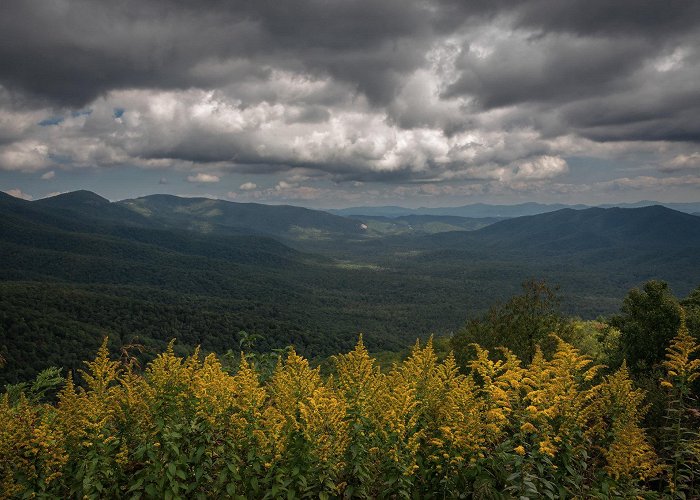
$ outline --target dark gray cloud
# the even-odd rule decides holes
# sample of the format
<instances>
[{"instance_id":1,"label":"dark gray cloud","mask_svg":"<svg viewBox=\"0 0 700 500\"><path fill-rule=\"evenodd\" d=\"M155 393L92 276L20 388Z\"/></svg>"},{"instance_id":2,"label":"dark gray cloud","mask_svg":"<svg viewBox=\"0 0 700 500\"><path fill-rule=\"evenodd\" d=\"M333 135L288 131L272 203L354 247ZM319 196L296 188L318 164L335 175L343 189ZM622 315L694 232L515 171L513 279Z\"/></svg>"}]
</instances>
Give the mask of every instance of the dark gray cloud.
<instances>
[{"instance_id":1,"label":"dark gray cloud","mask_svg":"<svg viewBox=\"0 0 700 500\"><path fill-rule=\"evenodd\" d=\"M218 12L203 11L196 14L185 9L173 9L161 2L145 2L129 1L105 3L87 0L56 2L10 0L0 5L0 29L3 39L0 49L0 77L8 87L26 92L60 106L85 106L100 94L113 89L136 87L147 88L171 88L208 83L205 78L190 73L203 58L227 58L235 53L228 47L235 47L235 51L253 53L260 40L259 30L243 18L233 19Z\"/></svg>"},{"instance_id":2,"label":"dark gray cloud","mask_svg":"<svg viewBox=\"0 0 700 500\"><path fill-rule=\"evenodd\" d=\"M254 60L256 66L296 67L311 72L326 72L357 85L358 89L379 100L390 98L390 92L384 87L395 87L397 74L414 68L423 58L416 46L430 39L433 14L426 4L402 0L310 1L202 1L197 3L165 0L105 2L90 0L70 0L63 2L47 2L40 0L7 0L0 5L0 30L3 40L0 50L0 79L7 85L59 105L83 106L108 90L123 88L187 88L191 86L213 87L223 83L223 79L240 78L245 75L217 75L196 70L202 63L240 59Z\"/></svg>"},{"instance_id":3,"label":"dark gray cloud","mask_svg":"<svg viewBox=\"0 0 700 500\"><path fill-rule=\"evenodd\" d=\"M448 95L468 94L477 96L480 105L485 108L501 107L526 102L560 103L627 88L630 75L635 72L641 60L648 56L652 47L648 41L636 39L592 38L576 38L569 36L548 36L532 39L509 39L497 44L488 57L482 57L473 50L466 49L458 65L461 75L458 81L448 90Z\"/></svg>"},{"instance_id":4,"label":"dark gray cloud","mask_svg":"<svg viewBox=\"0 0 700 500\"><path fill-rule=\"evenodd\" d=\"M693 0L679 0L671 3L662 1L619 0L612 2L605 0L571 0L567 1L547 0L533 0L525 2L501 2L501 6L507 3L516 8L518 24L522 26L536 27L548 32L554 31L574 33L578 35L639 36L646 38L660 38L673 37L683 32L696 30L700 13L700 4Z\"/></svg>"}]
</instances>

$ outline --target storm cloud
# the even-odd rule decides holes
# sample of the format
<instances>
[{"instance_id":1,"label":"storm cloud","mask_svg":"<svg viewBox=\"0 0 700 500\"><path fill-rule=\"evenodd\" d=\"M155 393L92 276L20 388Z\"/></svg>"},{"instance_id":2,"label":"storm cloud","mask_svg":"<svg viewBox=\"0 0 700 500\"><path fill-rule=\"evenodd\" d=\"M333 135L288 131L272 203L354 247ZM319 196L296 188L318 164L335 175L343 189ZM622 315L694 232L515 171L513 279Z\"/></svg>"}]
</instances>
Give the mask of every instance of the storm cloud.
<instances>
[{"instance_id":1,"label":"storm cloud","mask_svg":"<svg viewBox=\"0 0 700 500\"><path fill-rule=\"evenodd\" d=\"M558 193L573 183L561 176L573 176L581 186L573 191L649 185L649 178L667 179L659 186L694 186L700 143L700 3L693 1L662 2L557 0L501 1L337 0L274 1L174 0L5 0L0 3L0 171L35 173L50 182L55 171L128 166L182 171L190 183L216 184L240 197L270 196L296 189L304 198L358 183L374 183L407 196L513 191ZM572 159L584 157L609 164L607 178L586 179ZM252 176L273 175L276 180L265 190L257 179L226 186L226 172Z\"/></svg>"}]
</instances>

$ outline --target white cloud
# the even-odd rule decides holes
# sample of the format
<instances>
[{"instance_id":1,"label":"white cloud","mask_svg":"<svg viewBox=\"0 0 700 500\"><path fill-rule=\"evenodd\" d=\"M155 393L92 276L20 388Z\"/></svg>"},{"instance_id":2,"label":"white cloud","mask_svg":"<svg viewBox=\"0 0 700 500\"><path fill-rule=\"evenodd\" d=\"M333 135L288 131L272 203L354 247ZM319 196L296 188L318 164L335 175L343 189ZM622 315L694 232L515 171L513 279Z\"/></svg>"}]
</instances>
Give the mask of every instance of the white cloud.
<instances>
[{"instance_id":1,"label":"white cloud","mask_svg":"<svg viewBox=\"0 0 700 500\"><path fill-rule=\"evenodd\" d=\"M34 197L21 191L21 189L15 188L4 191L8 194L16 198L18 198L26 200L32 200Z\"/></svg>"},{"instance_id":2,"label":"white cloud","mask_svg":"<svg viewBox=\"0 0 700 500\"><path fill-rule=\"evenodd\" d=\"M443 103L437 92L439 86L436 75L430 71L418 71L407 84L401 98L405 108L387 112L372 108L361 95L351 100L316 105L327 115L322 119L301 119L309 106L301 100L312 99L314 95L309 89L322 89L331 84L322 79L284 77L282 82L270 83L270 91L288 99L280 104L263 101L246 105L226 92L197 90L169 91L132 90L112 92L92 103L92 114L67 118L56 126L35 128L35 138L10 145L1 168L31 171L47 164L49 156L60 158L65 168L130 165L151 168L191 169L201 167L239 170L248 172L305 170L305 176L327 175L343 181L370 181L376 178L448 179L469 176L470 168L487 169L549 151L560 153L550 139L544 139L533 129L501 126L508 114L490 112L471 116L473 127L462 132L446 133L442 127L462 119L461 105L458 101ZM194 173L187 178L194 183L215 182L219 175ZM126 110L118 122L114 120L113 109L118 107ZM404 128L397 120L415 123L412 128Z\"/></svg>"},{"instance_id":3,"label":"white cloud","mask_svg":"<svg viewBox=\"0 0 700 500\"><path fill-rule=\"evenodd\" d=\"M187 177L187 181L191 183L217 183L220 181L220 177L216 175L203 173L199 173L195 175L191 175Z\"/></svg>"},{"instance_id":4,"label":"white cloud","mask_svg":"<svg viewBox=\"0 0 700 500\"><path fill-rule=\"evenodd\" d=\"M672 172L682 170L689 170L700 169L700 152L696 152L689 154L680 154L662 164L660 170L668 172Z\"/></svg>"},{"instance_id":5,"label":"white cloud","mask_svg":"<svg viewBox=\"0 0 700 500\"><path fill-rule=\"evenodd\" d=\"M50 180L54 178L55 176L55 171L51 170L43 174L40 178L43 180Z\"/></svg>"},{"instance_id":6,"label":"white cloud","mask_svg":"<svg viewBox=\"0 0 700 500\"><path fill-rule=\"evenodd\" d=\"M248 191L244 193L228 192L227 197L231 199L240 199L283 202L305 202L312 201L316 203L327 204L330 206L337 206L338 200L354 201L357 203L373 194L368 192L351 192L346 190L341 187L333 188L324 188L301 185L284 181L280 181L274 187L255 191Z\"/></svg>"},{"instance_id":7,"label":"white cloud","mask_svg":"<svg viewBox=\"0 0 700 500\"><path fill-rule=\"evenodd\" d=\"M567 162L563 159L559 157L549 156L545 155L529 160L517 162L515 166L514 177L518 179L549 179L565 173L569 170Z\"/></svg>"},{"instance_id":8,"label":"white cloud","mask_svg":"<svg viewBox=\"0 0 700 500\"><path fill-rule=\"evenodd\" d=\"M664 73L681 68L683 66L683 62L688 53L688 50L682 47L678 47L670 54L665 54L655 60L653 64L654 68L659 72Z\"/></svg>"},{"instance_id":9,"label":"white cloud","mask_svg":"<svg viewBox=\"0 0 700 500\"><path fill-rule=\"evenodd\" d=\"M51 164L48 154L49 149L46 144L37 140L29 139L24 141L15 142L0 148L0 170L15 170L27 172L34 172L45 169Z\"/></svg>"},{"instance_id":10,"label":"white cloud","mask_svg":"<svg viewBox=\"0 0 700 500\"><path fill-rule=\"evenodd\" d=\"M395 101L406 107L372 108L360 94L355 100L316 104L327 113L327 119L301 119L306 107L303 101L315 97L309 88L325 91L326 80L284 78L267 89L286 99L282 102L264 101L245 104L225 91L184 90L180 91L135 90L113 91L91 104L92 114L66 118L55 126L29 128L29 138L0 146L0 169L33 172L43 170L47 180L60 160L61 168L133 166L179 172L190 183L206 184L222 182L222 172L232 170L247 174L281 174L282 180L269 189L260 189L256 183L247 181L239 185L237 199L310 200L320 196L332 203L345 186L353 188L378 181L387 184L386 197L401 195L391 190L398 184L435 185L437 192L454 197L492 194L499 191L553 193L558 191L553 180L571 169L565 158L576 156L596 157L611 162L638 157L666 172L700 167L700 152L689 153L669 142L619 142L597 143L571 133L548 136L537 128L522 107L504 107L487 111L473 111L463 102L442 99L437 92L441 85L432 70L419 70L409 80ZM418 198L428 196L433 188L407 188L400 192ZM351 190L342 194L343 199L369 199L370 193L357 194ZM336 182L331 189L308 186L318 180ZM462 119L468 126L448 132L445 127ZM118 122L114 119L113 108L126 109ZM665 162L655 159L665 156L673 158ZM401 121L416 125L405 129Z\"/></svg>"},{"instance_id":11,"label":"white cloud","mask_svg":"<svg viewBox=\"0 0 700 500\"><path fill-rule=\"evenodd\" d=\"M645 190L662 191L666 188L673 187L677 187L700 186L700 177L691 175L676 177L664 177L642 176L619 178L608 181L597 183L598 186L614 190Z\"/></svg>"}]
</instances>

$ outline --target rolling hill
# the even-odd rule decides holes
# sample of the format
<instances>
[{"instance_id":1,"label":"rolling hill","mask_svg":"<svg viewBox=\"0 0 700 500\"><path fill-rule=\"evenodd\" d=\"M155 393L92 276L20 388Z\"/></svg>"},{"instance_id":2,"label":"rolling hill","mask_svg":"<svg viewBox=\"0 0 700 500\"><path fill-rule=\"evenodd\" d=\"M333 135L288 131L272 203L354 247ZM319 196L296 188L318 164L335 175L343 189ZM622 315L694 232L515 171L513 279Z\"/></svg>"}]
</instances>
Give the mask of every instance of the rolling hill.
<instances>
[{"instance_id":1,"label":"rolling hill","mask_svg":"<svg viewBox=\"0 0 700 500\"><path fill-rule=\"evenodd\" d=\"M581 210L566 209L532 216L527 216L501 221L470 233L447 233L431 236L432 240L439 245L461 246L468 244L476 244L493 248L515 249L522 251L544 252L548 254L606 248L631 248L664 250L682 248L700 248L700 221L697 217L660 206L650 206L635 209L613 208L592 208Z\"/></svg>"},{"instance_id":2,"label":"rolling hill","mask_svg":"<svg viewBox=\"0 0 700 500\"><path fill-rule=\"evenodd\" d=\"M145 227L156 227L149 219L116 203L112 203L108 200L91 191L79 190L37 200L31 203L31 207L35 210L42 210L53 214L74 217L76 213L83 219L99 225L135 225Z\"/></svg>"},{"instance_id":3,"label":"rolling hill","mask_svg":"<svg viewBox=\"0 0 700 500\"><path fill-rule=\"evenodd\" d=\"M168 195L152 195L140 198L121 201L117 205L143 217L155 221L164 226L174 228L182 228L206 233L235 231L269 235L289 239L326 239L344 237L363 237L365 233L357 221L320 211L285 205L269 205L250 203L240 203L204 198L184 198Z\"/></svg>"},{"instance_id":4,"label":"rolling hill","mask_svg":"<svg viewBox=\"0 0 700 500\"><path fill-rule=\"evenodd\" d=\"M441 233L422 237L415 247L424 249L415 256L413 266L422 265L443 269L445 273L477 260L486 268L488 259L494 274L499 269L526 269L537 270L531 275L548 277L551 281L576 283L578 291L599 289L598 300L602 300L603 289L630 288L650 279L658 279L670 282L676 290L684 294L698 286L700 277L700 218L659 206L633 209L599 208L580 210L565 209L555 212L505 220L475 231Z\"/></svg>"}]
</instances>

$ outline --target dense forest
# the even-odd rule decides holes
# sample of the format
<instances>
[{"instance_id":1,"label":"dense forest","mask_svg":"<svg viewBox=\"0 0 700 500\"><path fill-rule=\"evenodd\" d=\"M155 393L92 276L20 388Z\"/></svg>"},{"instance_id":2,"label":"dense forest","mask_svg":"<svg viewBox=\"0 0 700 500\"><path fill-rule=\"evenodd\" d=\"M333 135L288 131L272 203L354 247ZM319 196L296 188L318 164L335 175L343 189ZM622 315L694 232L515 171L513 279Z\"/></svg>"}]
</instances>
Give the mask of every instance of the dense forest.
<instances>
[{"instance_id":1,"label":"dense forest","mask_svg":"<svg viewBox=\"0 0 700 500\"><path fill-rule=\"evenodd\" d=\"M347 218L297 207L239 204L217 200L154 196L112 203L96 194L82 191L31 202L0 194L0 352L7 360L7 369L0 371L0 384L27 381L49 366L78 369L108 335L113 353L133 344L143 345L142 362L151 359L176 337L178 354L190 353L198 344L206 352L224 353L239 348L239 330L261 335L255 346L262 353L294 344L299 353L318 363L333 354L351 349L360 332L371 351L400 351L416 337L454 335L466 321L486 313L493 304L518 293L520 283L534 277L558 284L562 312L586 319L616 313L627 290L653 279L666 281L683 297L700 284L700 218L664 208L566 210L506 220L431 216L396 218L391 221Z\"/></svg>"}]
</instances>

